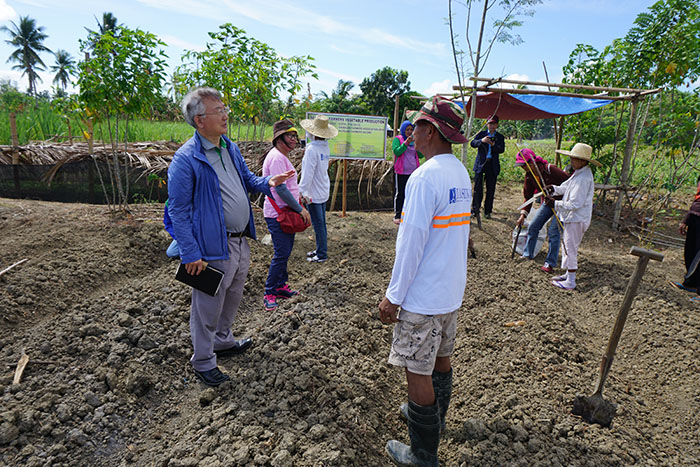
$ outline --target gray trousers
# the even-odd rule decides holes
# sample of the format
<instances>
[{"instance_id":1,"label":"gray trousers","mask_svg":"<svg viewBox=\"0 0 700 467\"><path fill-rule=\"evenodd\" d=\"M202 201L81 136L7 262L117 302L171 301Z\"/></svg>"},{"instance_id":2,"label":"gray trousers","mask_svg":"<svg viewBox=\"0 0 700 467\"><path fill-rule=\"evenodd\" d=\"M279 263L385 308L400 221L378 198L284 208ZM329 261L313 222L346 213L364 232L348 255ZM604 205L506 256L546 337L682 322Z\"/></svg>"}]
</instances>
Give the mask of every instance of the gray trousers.
<instances>
[{"instance_id":1,"label":"gray trousers","mask_svg":"<svg viewBox=\"0 0 700 467\"><path fill-rule=\"evenodd\" d=\"M234 337L230 329L235 317L242 298L245 281L248 273L250 262L250 249L246 237L240 238L233 237L228 239L228 245L229 259L210 261L210 265L225 272L218 294L213 297L195 289L192 290L190 322L191 339L194 351L190 361L194 369L198 371L206 371L217 367L216 355L214 351L228 348L233 345Z\"/></svg>"}]
</instances>

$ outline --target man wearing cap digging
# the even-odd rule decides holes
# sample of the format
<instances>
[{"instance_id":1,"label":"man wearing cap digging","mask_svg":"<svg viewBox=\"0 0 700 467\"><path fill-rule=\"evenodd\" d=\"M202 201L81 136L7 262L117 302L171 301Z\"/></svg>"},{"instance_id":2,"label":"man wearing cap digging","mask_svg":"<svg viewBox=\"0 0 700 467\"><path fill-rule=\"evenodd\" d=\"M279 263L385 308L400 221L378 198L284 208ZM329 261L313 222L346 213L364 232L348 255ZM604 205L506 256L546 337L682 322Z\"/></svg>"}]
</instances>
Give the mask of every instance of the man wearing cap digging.
<instances>
[{"instance_id":1,"label":"man wearing cap digging","mask_svg":"<svg viewBox=\"0 0 700 467\"><path fill-rule=\"evenodd\" d=\"M168 169L168 209L181 260L189 274L198 275L210 264L225 273L217 296L210 296L196 289L192 290L190 321L191 339L194 351L190 360L196 376L206 385L218 386L231 378L219 370L217 359L244 352L253 344L251 339L235 340L230 329L242 297L250 260L250 249L246 237L255 238L255 225L247 191L260 192L270 195L270 188L281 184L294 174L290 171L273 177L257 177L248 168L237 146L226 137L229 109L225 107L217 90L205 87L195 89L186 95L182 102L182 110L186 121L196 130L192 138L177 150Z\"/></svg>"},{"instance_id":2,"label":"man wearing cap digging","mask_svg":"<svg viewBox=\"0 0 700 467\"><path fill-rule=\"evenodd\" d=\"M573 290L576 286L577 260L578 250L584 234L591 222L594 190L594 178L588 163L601 166L599 162L592 159L592 147L582 143L576 143L571 151L557 150L558 153L570 156L574 174L560 185L553 186L553 194L545 198L545 204L558 213L564 228L563 233L564 253L562 257L561 267L567 272L563 275L553 278L552 285L565 290ZM555 200L552 196L562 195L562 200Z\"/></svg>"},{"instance_id":3,"label":"man wearing cap digging","mask_svg":"<svg viewBox=\"0 0 700 467\"><path fill-rule=\"evenodd\" d=\"M445 418L452 393L452 372L450 357L454 349L458 309L462 303L466 282L468 245L471 203L471 182L465 167L452 153L452 145L467 142L460 130L464 120L464 111L452 102L435 96L418 111L408 113L413 124L416 149L425 155L426 162L413 172L407 183L404 207L396 242L396 257L389 286L379 306L381 321L386 324L395 323L388 363L405 368L408 385L408 404L401 406L401 413L406 418L411 442L409 446L393 439L386 444L386 451L396 464L411 466L438 466L437 453L441 429L445 428Z\"/></svg>"},{"instance_id":4,"label":"man wearing cap digging","mask_svg":"<svg viewBox=\"0 0 700 467\"><path fill-rule=\"evenodd\" d=\"M503 135L497 131L499 124L499 116L493 115L487 121L487 129L478 133L470 143L473 148L477 148L477 155L473 166L474 176L474 189L471 213L475 215L479 215L483 194L483 183L485 178L486 188L486 196L484 202L484 213L486 218L490 219L494 201L497 178L500 172L500 166L499 155L505 151L505 140Z\"/></svg>"}]
</instances>

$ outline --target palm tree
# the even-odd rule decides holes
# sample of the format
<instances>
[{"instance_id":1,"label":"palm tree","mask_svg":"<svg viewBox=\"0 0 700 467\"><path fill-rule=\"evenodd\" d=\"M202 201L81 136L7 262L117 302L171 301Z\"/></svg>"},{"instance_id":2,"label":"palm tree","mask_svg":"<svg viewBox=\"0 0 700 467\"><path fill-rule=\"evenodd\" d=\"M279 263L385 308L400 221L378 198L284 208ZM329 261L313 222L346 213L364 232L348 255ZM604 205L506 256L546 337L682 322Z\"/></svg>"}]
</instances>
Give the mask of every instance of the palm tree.
<instances>
[{"instance_id":1,"label":"palm tree","mask_svg":"<svg viewBox=\"0 0 700 467\"><path fill-rule=\"evenodd\" d=\"M67 51L60 49L55 54L55 65L51 66L51 71L56 72L53 82L64 91L70 81L70 77L73 73L75 68L75 62L72 56Z\"/></svg>"},{"instance_id":2,"label":"palm tree","mask_svg":"<svg viewBox=\"0 0 700 467\"><path fill-rule=\"evenodd\" d=\"M20 18L19 25L11 21L12 29L5 26L0 27L0 30L6 32L11 36L11 40L6 40L5 42L16 47L16 49L9 57L7 62L18 62L12 69L23 70L22 74L27 76L29 83L29 92L32 96L36 94L36 81L42 81L36 72L45 70L45 65L39 56L39 52L52 52L42 43L48 36L43 33L44 27L37 27L34 19L25 16Z\"/></svg>"},{"instance_id":3,"label":"palm tree","mask_svg":"<svg viewBox=\"0 0 700 467\"><path fill-rule=\"evenodd\" d=\"M117 22L117 18L110 12L104 12L102 16L102 23L95 16L96 24L97 22L98 31L94 31L86 27L85 29L92 35L102 36L108 32L110 32L114 35L116 35L118 26Z\"/></svg>"},{"instance_id":4,"label":"palm tree","mask_svg":"<svg viewBox=\"0 0 700 467\"><path fill-rule=\"evenodd\" d=\"M341 113L346 109L350 95L350 92L354 86L353 82L340 79L334 91L333 89L330 96L325 92L321 90L321 95L325 102L324 101L325 112Z\"/></svg>"}]
</instances>

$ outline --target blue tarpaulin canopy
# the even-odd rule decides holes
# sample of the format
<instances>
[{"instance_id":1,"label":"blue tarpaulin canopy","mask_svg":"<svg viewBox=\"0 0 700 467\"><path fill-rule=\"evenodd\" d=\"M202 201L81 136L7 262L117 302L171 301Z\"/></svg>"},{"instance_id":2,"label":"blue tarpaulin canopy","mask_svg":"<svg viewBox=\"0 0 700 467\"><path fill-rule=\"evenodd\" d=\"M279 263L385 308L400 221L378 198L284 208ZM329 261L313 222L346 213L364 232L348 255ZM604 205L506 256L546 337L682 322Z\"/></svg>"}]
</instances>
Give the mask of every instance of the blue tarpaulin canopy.
<instances>
[{"instance_id":1,"label":"blue tarpaulin canopy","mask_svg":"<svg viewBox=\"0 0 700 467\"><path fill-rule=\"evenodd\" d=\"M564 115L571 115L580 113L610 104L614 100L591 98L582 96L578 97L531 94L510 94L499 92L477 95L476 118L487 118L492 115L497 114L501 120L532 120L558 117ZM467 113L470 113L471 97L467 104ZM459 100L455 99L456 104L462 105Z\"/></svg>"}]
</instances>

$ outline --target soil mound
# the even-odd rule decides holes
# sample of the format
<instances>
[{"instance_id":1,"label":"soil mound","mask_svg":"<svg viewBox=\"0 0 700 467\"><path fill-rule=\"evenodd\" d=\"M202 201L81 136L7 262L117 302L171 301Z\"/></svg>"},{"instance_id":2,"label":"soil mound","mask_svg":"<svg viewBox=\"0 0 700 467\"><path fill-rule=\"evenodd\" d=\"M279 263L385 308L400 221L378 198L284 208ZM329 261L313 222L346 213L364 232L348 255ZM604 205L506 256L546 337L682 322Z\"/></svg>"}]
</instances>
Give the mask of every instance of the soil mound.
<instances>
[{"instance_id":1,"label":"soil mound","mask_svg":"<svg viewBox=\"0 0 700 467\"><path fill-rule=\"evenodd\" d=\"M275 313L263 312L262 291L273 247L252 240L252 264L234 334L254 337L254 347L243 355L219 360L233 380L216 389L200 386L189 367L189 289L173 280L176 264L163 255L169 239L159 220L159 208L137 208L134 218L113 222L104 207L0 199L0 270L21 259L30 259L0 278L0 388L0 465L159 465L164 466L231 465L390 465L383 449L387 439L408 439L397 409L406 396L403 372L386 364L392 329L379 323L377 310L392 270L396 229L389 213L350 213L345 219L329 212L329 262L309 265L304 254L313 248L313 232L300 233L290 261L290 283L303 294L283 303ZM687 465L700 463L700 370L696 357L700 352L699 307L666 281L682 277L682 250L666 250L664 263L651 262L634 301L603 396L620 405L610 430L585 423L569 413L575 394L592 392L600 360L637 257L627 254L633 241L595 220L582 244L578 290L566 293L551 286L538 261L511 261L509 240L521 194L517 187L499 189L493 220L484 220L483 231L473 227L477 258L469 260L468 284L459 318L453 398L439 452L442 465ZM12 385L14 367L23 352L31 357L20 384ZM266 232L259 212L255 211L260 240Z\"/></svg>"}]
</instances>

